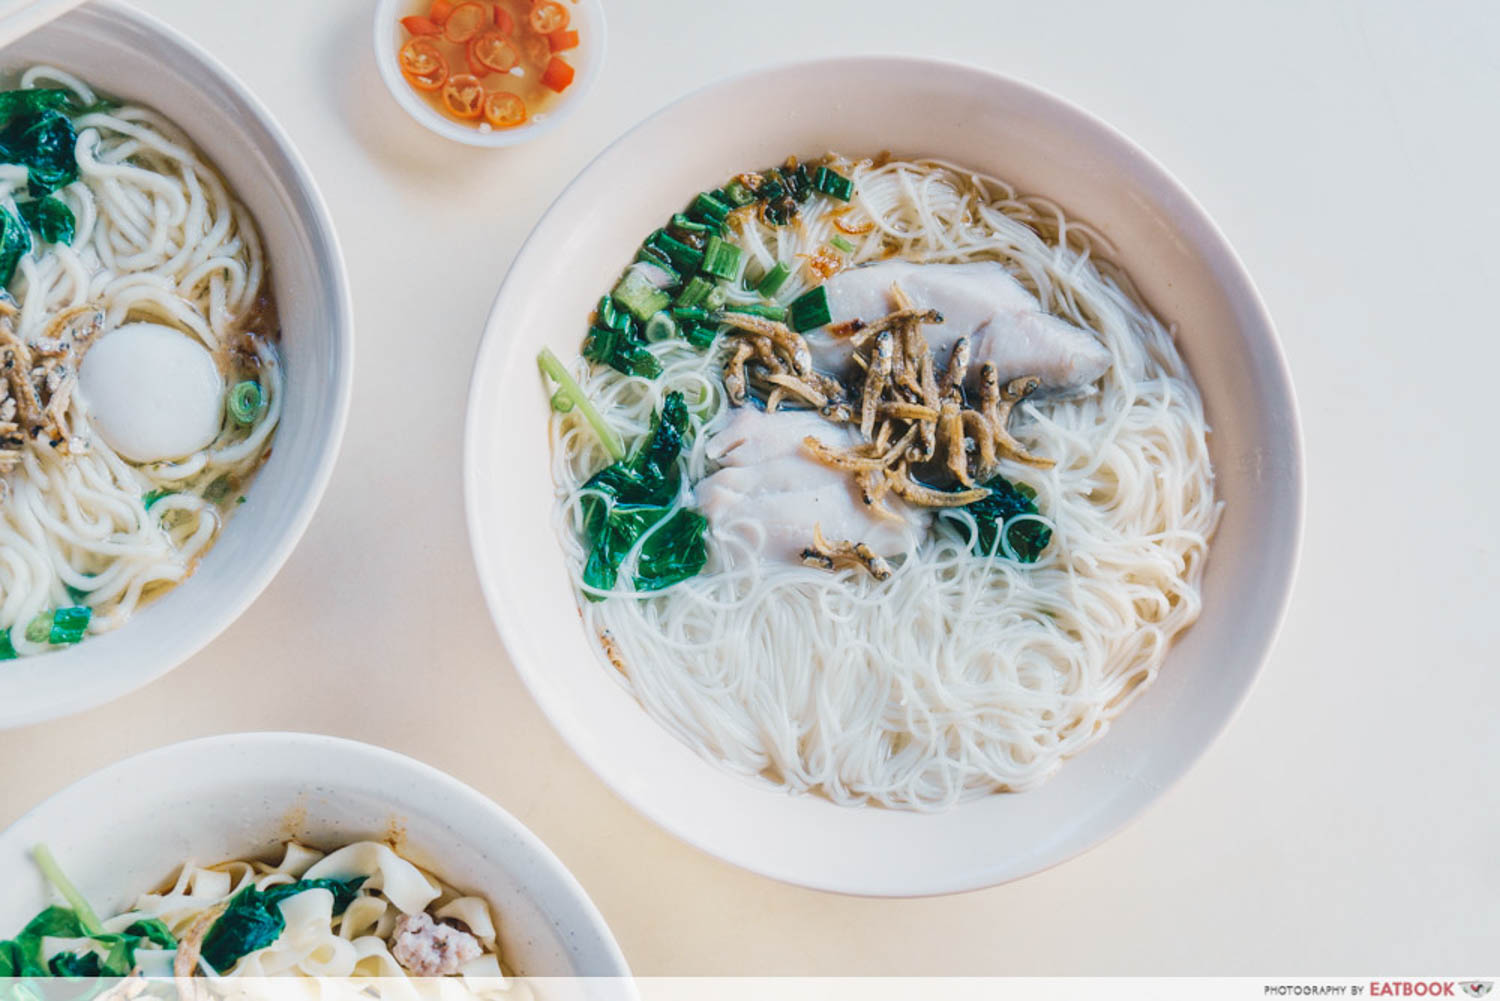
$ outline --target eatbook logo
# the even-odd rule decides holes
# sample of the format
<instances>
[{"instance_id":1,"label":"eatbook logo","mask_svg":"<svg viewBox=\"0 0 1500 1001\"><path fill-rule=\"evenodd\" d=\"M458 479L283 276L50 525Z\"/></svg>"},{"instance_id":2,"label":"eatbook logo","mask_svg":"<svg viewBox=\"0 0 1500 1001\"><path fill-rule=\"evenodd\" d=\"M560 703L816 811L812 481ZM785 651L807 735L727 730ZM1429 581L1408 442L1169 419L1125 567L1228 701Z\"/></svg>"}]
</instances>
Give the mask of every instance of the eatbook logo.
<instances>
[{"instance_id":1,"label":"eatbook logo","mask_svg":"<svg viewBox=\"0 0 1500 1001\"><path fill-rule=\"evenodd\" d=\"M1472 982L1466 982L1461 984L1462 989L1466 995L1475 998L1483 997L1489 994L1493 988L1493 982L1481 981L1474 981Z\"/></svg>"}]
</instances>

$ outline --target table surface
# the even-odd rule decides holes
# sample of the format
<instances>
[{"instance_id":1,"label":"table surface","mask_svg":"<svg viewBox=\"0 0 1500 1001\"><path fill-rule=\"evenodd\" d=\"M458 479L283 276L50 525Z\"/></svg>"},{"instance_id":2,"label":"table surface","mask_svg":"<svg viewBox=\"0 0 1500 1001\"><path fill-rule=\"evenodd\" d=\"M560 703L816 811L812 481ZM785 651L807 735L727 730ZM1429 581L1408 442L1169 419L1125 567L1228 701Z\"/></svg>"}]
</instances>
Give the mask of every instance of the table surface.
<instances>
[{"instance_id":1,"label":"table surface","mask_svg":"<svg viewBox=\"0 0 1500 1001\"><path fill-rule=\"evenodd\" d=\"M141 1L228 64L281 119L319 180L345 248L356 308L358 359L349 433L327 498L300 547L261 599L210 648L158 682L105 708L0 736L0 827L69 782L129 753L190 736L251 729L312 730L384 744L444 769L493 797L542 836L594 897L638 974L1471 974L1492 970L1500 949L1500 726L1497 521L1487 513L1500 488L1488 409L1500 348L1494 307L1476 294L1499 283L1496 100L1500 95L1500 6L1483 0L1420 5L1393 0L1275 0L1265 3L907 0L763 0L744 6L686 0L610 3L609 61L587 105L555 135L510 151L467 150L425 132L403 115L381 86L370 50L370 0ZM1200 198L1245 259L1276 317L1300 396L1310 483L1305 554L1290 618L1260 683L1234 725L1182 782L1126 831L1082 858L1013 885L953 897L903 901L853 899L793 888L735 869L676 841L630 810L581 765L541 716L508 663L483 605L469 555L459 482L467 371L399 365L414 338L468 359L510 258L552 197L603 144L672 96L769 61L863 52L914 53L970 61L1046 86L1104 117L1150 150ZM488 732L485 747L460 746L449 733Z\"/></svg>"}]
</instances>

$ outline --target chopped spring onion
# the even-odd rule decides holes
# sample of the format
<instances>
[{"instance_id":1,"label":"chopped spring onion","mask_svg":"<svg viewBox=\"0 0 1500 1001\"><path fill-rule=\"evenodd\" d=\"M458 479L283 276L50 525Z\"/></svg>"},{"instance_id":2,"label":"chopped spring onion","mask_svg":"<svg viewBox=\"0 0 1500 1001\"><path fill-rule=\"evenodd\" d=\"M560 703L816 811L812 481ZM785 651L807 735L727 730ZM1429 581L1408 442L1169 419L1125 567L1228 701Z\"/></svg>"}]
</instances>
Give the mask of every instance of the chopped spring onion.
<instances>
[{"instance_id":1,"label":"chopped spring onion","mask_svg":"<svg viewBox=\"0 0 1500 1001\"><path fill-rule=\"evenodd\" d=\"M36 643L49 642L52 629L53 617L51 611L40 614L31 620L26 627L24 635L29 642Z\"/></svg>"},{"instance_id":2,"label":"chopped spring onion","mask_svg":"<svg viewBox=\"0 0 1500 1001\"><path fill-rule=\"evenodd\" d=\"M653 315L668 305L671 300L669 295L652 284L647 277L636 270L627 270L610 295L616 304L642 322L646 321Z\"/></svg>"},{"instance_id":3,"label":"chopped spring onion","mask_svg":"<svg viewBox=\"0 0 1500 1001\"><path fill-rule=\"evenodd\" d=\"M711 236L703 253L702 272L726 280L735 278L739 270L742 254L741 249L717 236Z\"/></svg>"},{"instance_id":4,"label":"chopped spring onion","mask_svg":"<svg viewBox=\"0 0 1500 1001\"><path fill-rule=\"evenodd\" d=\"M693 322L701 323L709 321L709 312L701 308L684 306L674 306L671 312L673 316L680 324L684 322Z\"/></svg>"},{"instance_id":5,"label":"chopped spring onion","mask_svg":"<svg viewBox=\"0 0 1500 1001\"><path fill-rule=\"evenodd\" d=\"M790 304L790 326L799 333L825 325L832 321L827 296L826 286L820 285L804 293Z\"/></svg>"},{"instance_id":6,"label":"chopped spring onion","mask_svg":"<svg viewBox=\"0 0 1500 1001\"><path fill-rule=\"evenodd\" d=\"M683 339L696 348L704 350L712 346L718 335L718 328L716 324L710 323L685 322L679 325Z\"/></svg>"},{"instance_id":7,"label":"chopped spring onion","mask_svg":"<svg viewBox=\"0 0 1500 1001\"><path fill-rule=\"evenodd\" d=\"M790 193L780 169L770 168L763 174L764 180L758 193L760 198L767 202L773 202L788 196Z\"/></svg>"},{"instance_id":8,"label":"chopped spring onion","mask_svg":"<svg viewBox=\"0 0 1500 1001\"><path fill-rule=\"evenodd\" d=\"M644 333L645 338L650 344L674 338L677 336L678 329L677 324L671 313L664 310L653 315L645 324Z\"/></svg>"},{"instance_id":9,"label":"chopped spring onion","mask_svg":"<svg viewBox=\"0 0 1500 1001\"><path fill-rule=\"evenodd\" d=\"M695 307L700 305L714 289L713 283L701 276L694 276L678 295L674 304L679 307Z\"/></svg>"},{"instance_id":10,"label":"chopped spring onion","mask_svg":"<svg viewBox=\"0 0 1500 1001\"><path fill-rule=\"evenodd\" d=\"M736 207L741 207L755 201L755 194L745 185L737 179L731 181L722 189L726 200L730 202Z\"/></svg>"},{"instance_id":11,"label":"chopped spring onion","mask_svg":"<svg viewBox=\"0 0 1500 1001\"><path fill-rule=\"evenodd\" d=\"M795 200L799 202L805 202L813 192L813 183L805 165L799 163L794 170L784 173L789 187Z\"/></svg>"},{"instance_id":12,"label":"chopped spring onion","mask_svg":"<svg viewBox=\"0 0 1500 1001\"><path fill-rule=\"evenodd\" d=\"M260 413L265 402L262 388L256 380L245 380L236 384L228 394L227 407L230 418L238 425L247 426L252 425Z\"/></svg>"},{"instance_id":13,"label":"chopped spring onion","mask_svg":"<svg viewBox=\"0 0 1500 1001\"><path fill-rule=\"evenodd\" d=\"M141 499L145 508L149 511L154 504L168 496L172 496L176 491L160 489L156 489L144 494Z\"/></svg>"},{"instance_id":14,"label":"chopped spring onion","mask_svg":"<svg viewBox=\"0 0 1500 1001\"><path fill-rule=\"evenodd\" d=\"M559 413L566 413L571 412L574 408L574 400L567 394L565 390L560 389L555 391L551 398L551 405L553 410Z\"/></svg>"},{"instance_id":15,"label":"chopped spring onion","mask_svg":"<svg viewBox=\"0 0 1500 1001\"><path fill-rule=\"evenodd\" d=\"M696 221L681 213L677 213L672 216L671 227L687 232L717 233L721 227L712 224Z\"/></svg>"},{"instance_id":16,"label":"chopped spring onion","mask_svg":"<svg viewBox=\"0 0 1500 1001\"><path fill-rule=\"evenodd\" d=\"M664 230L658 228L647 240L647 245L664 253L671 261L674 267L684 272L691 272L699 267L703 259L703 252L673 237Z\"/></svg>"},{"instance_id":17,"label":"chopped spring onion","mask_svg":"<svg viewBox=\"0 0 1500 1001\"><path fill-rule=\"evenodd\" d=\"M785 263L778 262L773 268L767 272L756 287L756 291L763 296L769 298L775 295L785 283L790 274L790 270Z\"/></svg>"},{"instance_id":18,"label":"chopped spring onion","mask_svg":"<svg viewBox=\"0 0 1500 1001\"><path fill-rule=\"evenodd\" d=\"M612 460L621 462L626 456L626 449L618 433L608 425L586 397L582 389L551 350L544 347L539 353L537 359L540 370L558 385L558 393L564 393L570 398L592 427Z\"/></svg>"},{"instance_id":19,"label":"chopped spring onion","mask_svg":"<svg viewBox=\"0 0 1500 1001\"><path fill-rule=\"evenodd\" d=\"M627 332L633 323L630 317L618 310L609 296L601 297L601 299L596 311L596 317L598 324L606 328L622 332Z\"/></svg>"},{"instance_id":20,"label":"chopped spring onion","mask_svg":"<svg viewBox=\"0 0 1500 1001\"><path fill-rule=\"evenodd\" d=\"M710 192L704 192L696 196L690 210L691 213L716 225L722 225L733 207Z\"/></svg>"},{"instance_id":21,"label":"chopped spring onion","mask_svg":"<svg viewBox=\"0 0 1500 1001\"><path fill-rule=\"evenodd\" d=\"M703 308L712 311L716 311L724 306L727 299L727 293L725 289L722 285L716 285L710 292L702 304Z\"/></svg>"},{"instance_id":22,"label":"chopped spring onion","mask_svg":"<svg viewBox=\"0 0 1500 1001\"><path fill-rule=\"evenodd\" d=\"M814 177L814 187L819 191L839 200L847 202L851 199L854 192L854 182L840 174L826 167L819 167Z\"/></svg>"},{"instance_id":23,"label":"chopped spring onion","mask_svg":"<svg viewBox=\"0 0 1500 1001\"><path fill-rule=\"evenodd\" d=\"M724 307L724 312L729 312L752 315L778 322L785 320L787 313L787 307L773 303L756 303L743 305L728 305Z\"/></svg>"},{"instance_id":24,"label":"chopped spring onion","mask_svg":"<svg viewBox=\"0 0 1500 1001\"><path fill-rule=\"evenodd\" d=\"M0 630L0 661L4 661L17 659L19 655L12 643L10 629Z\"/></svg>"},{"instance_id":25,"label":"chopped spring onion","mask_svg":"<svg viewBox=\"0 0 1500 1001\"><path fill-rule=\"evenodd\" d=\"M52 623L48 639L52 645L69 645L82 640L92 617L92 609L87 606L59 607L53 614Z\"/></svg>"},{"instance_id":26,"label":"chopped spring onion","mask_svg":"<svg viewBox=\"0 0 1500 1001\"><path fill-rule=\"evenodd\" d=\"M833 235L829 241L830 245L844 253L854 253L855 247L851 242L840 235Z\"/></svg>"},{"instance_id":27,"label":"chopped spring onion","mask_svg":"<svg viewBox=\"0 0 1500 1001\"><path fill-rule=\"evenodd\" d=\"M652 246L643 244L637 253L635 260L648 262L668 270L673 270L673 264L670 258L662 251Z\"/></svg>"},{"instance_id":28,"label":"chopped spring onion","mask_svg":"<svg viewBox=\"0 0 1500 1001\"><path fill-rule=\"evenodd\" d=\"M104 928L97 915L83 896L62 871L54 856L45 844L37 844L33 849L33 857L46 879L68 903L84 932L90 936L99 936L104 934Z\"/></svg>"}]
</instances>

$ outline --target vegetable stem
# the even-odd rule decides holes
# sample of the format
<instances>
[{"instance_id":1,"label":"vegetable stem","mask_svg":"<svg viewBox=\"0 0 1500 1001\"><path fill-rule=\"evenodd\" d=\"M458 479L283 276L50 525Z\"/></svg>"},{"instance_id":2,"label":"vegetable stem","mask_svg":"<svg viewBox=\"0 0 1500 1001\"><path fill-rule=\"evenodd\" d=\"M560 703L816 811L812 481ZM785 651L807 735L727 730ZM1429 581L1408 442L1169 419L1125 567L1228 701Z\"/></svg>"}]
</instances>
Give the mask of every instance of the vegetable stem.
<instances>
[{"instance_id":1,"label":"vegetable stem","mask_svg":"<svg viewBox=\"0 0 1500 1001\"><path fill-rule=\"evenodd\" d=\"M102 923L87 901L62 871L51 851L45 844L37 844L33 849L33 857L47 880L64 898L74 912L84 930L91 936L98 936L104 934Z\"/></svg>"},{"instance_id":2,"label":"vegetable stem","mask_svg":"<svg viewBox=\"0 0 1500 1001\"><path fill-rule=\"evenodd\" d=\"M542 372L558 384L558 392L570 398L594 429L606 451L614 461L622 461L626 455L624 444L617 432L607 424L557 357L549 348L543 348L538 355L538 365Z\"/></svg>"}]
</instances>

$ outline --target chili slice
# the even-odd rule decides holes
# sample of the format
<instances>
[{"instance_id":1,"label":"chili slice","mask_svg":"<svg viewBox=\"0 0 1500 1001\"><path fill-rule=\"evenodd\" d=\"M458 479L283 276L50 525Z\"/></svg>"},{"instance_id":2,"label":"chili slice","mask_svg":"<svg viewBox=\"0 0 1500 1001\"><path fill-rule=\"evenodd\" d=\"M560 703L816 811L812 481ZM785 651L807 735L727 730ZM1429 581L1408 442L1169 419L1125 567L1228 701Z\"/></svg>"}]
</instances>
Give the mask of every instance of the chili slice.
<instances>
[{"instance_id":1,"label":"chili slice","mask_svg":"<svg viewBox=\"0 0 1500 1001\"><path fill-rule=\"evenodd\" d=\"M579 33L575 30L564 30L551 33L547 36L551 53L555 53L577 47L580 43Z\"/></svg>"},{"instance_id":2,"label":"chili slice","mask_svg":"<svg viewBox=\"0 0 1500 1001\"><path fill-rule=\"evenodd\" d=\"M480 116L486 94L479 78L469 74L462 74L451 77L443 88L442 97L444 104L453 115L460 119L472 119Z\"/></svg>"},{"instance_id":3,"label":"chili slice","mask_svg":"<svg viewBox=\"0 0 1500 1001\"><path fill-rule=\"evenodd\" d=\"M425 37L417 37L409 40L401 48L398 59L403 74L412 85L420 90L433 91L443 86L449 74L447 62L433 41Z\"/></svg>"},{"instance_id":4,"label":"chili slice","mask_svg":"<svg viewBox=\"0 0 1500 1001\"><path fill-rule=\"evenodd\" d=\"M486 97L483 110L485 120L495 128L511 128L523 124L527 119L527 111L523 98L510 92L496 91Z\"/></svg>"},{"instance_id":5,"label":"chili slice","mask_svg":"<svg viewBox=\"0 0 1500 1001\"><path fill-rule=\"evenodd\" d=\"M455 6L444 24L444 36L447 40L456 44L464 44L480 33L491 20L490 14L483 4L473 0Z\"/></svg>"},{"instance_id":6,"label":"chili slice","mask_svg":"<svg viewBox=\"0 0 1500 1001\"><path fill-rule=\"evenodd\" d=\"M534 30L544 35L567 28L570 20L568 10L554 0L540 0L533 5L529 17L529 22Z\"/></svg>"},{"instance_id":7,"label":"chili slice","mask_svg":"<svg viewBox=\"0 0 1500 1001\"><path fill-rule=\"evenodd\" d=\"M507 73L519 63L519 55L515 48L503 34L495 29L481 33L469 42L467 52L468 62L473 73L477 76L484 76L490 73Z\"/></svg>"},{"instance_id":8,"label":"chili slice","mask_svg":"<svg viewBox=\"0 0 1500 1001\"><path fill-rule=\"evenodd\" d=\"M454 8L454 4L449 0L433 0L428 16L434 22L440 26L444 25Z\"/></svg>"},{"instance_id":9,"label":"chili slice","mask_svg":"<svg viewBox=\"0 0 1500 1001\"><path fill-rule=\"evenodd\" d=\"M515 30L514 20L508 10L501 4L497 4L494 9L494 24L498 30L507 35L513 35Z\"/></svg>"}]
</instances>

